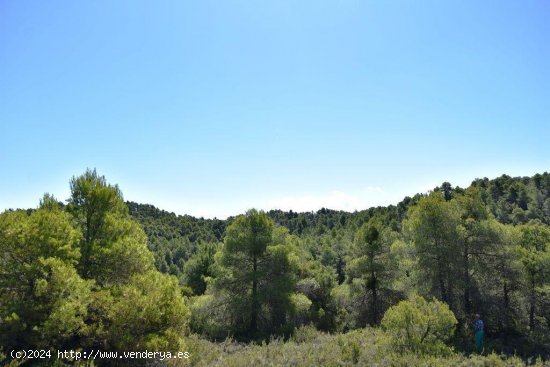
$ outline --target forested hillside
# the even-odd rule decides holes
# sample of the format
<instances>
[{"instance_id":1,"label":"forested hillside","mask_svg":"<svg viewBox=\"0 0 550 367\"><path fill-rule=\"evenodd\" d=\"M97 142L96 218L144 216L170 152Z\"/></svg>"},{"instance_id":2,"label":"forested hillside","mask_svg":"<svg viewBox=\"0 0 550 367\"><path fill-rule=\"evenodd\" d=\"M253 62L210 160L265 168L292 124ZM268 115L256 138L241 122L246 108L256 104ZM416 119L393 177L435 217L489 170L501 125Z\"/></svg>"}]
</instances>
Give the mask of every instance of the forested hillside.
<instances>
[{"instance_id":1,"label":"forested hillside","mask_svg":"<svg viewBox=\"0 0 550 367\"><path fill-rule=\"evenodd\" d=\"M299 213L274 210L265 213L275 226L287 231L286 236L300 259L295 270L294 289L307 307L307 312L299 316L299 324L313 322L318 329L328 331L343 331L379 324L386 309L412 293L438 298L448 303L459 321L455 341L464 348L470 348L468 329L474 312L482 313L486 321L488 334L497 350L529 352L543 347L550 320L548 291L547 250L550 216L550 174L544 173L529 177L512 177L504 175L495 179L477 179L467 188L454 187L446 181L430 193L407 197L394 206L372 208L354 213L324 209L314 212ZM182 284L189 287L196 296L205 295L194 299L195 313L191 325L195 332L215 338L221 338L228 335L247 336L227 324L216 325L211 318L206 326L198 315L214 307L206 302L216 298L216 254L222 247L224 229L235 219L213 220L174 215L147 205L128 203L132 215L144 225L159 269L178 276Z\"/></svg>"},{"instance_id":2,"label":"forested hillside","mask_svg":"<svg viewBox=\"0 0 550 367\"><path fill-rule=\"evenodd\" d=\"M131 350L190 351L191 359L172 363L184 365L348 365L372 363L395 365L516 365L531 358L550 357L550 175L546 173L520 178L477 179L466 189L444 183L431 192L408 197L394 206L373 208L353 213L323 209L313 213L250 210L246 213L223 220L180 216L146 205L123 201L122 191L92 170L70 180L71 196L63 203L46 194L36 210L8 210L0 215L0 358L10 363L9 351L22 349L127 351ZM473 344L474 314L479 314L484 323L485 344ZM494 354L487 357L469 357L470 353ZM501 359L497 354L518 357Z\"/></svg>"},{"instance_id":3,"label":"forested hillside","mask_svg":"<svg viewBox=\"0 0 550 367\"><path fill-rule=\"evenodd\" d=\"M334 266L338 258L343 261L349 247L358 228L374 216L384 217L384 226L401 233L401 225L409 207L417 203L426 194L417 194L412 197L406 197L396 205L371 208L353 213L322 208L316 212L299 213L291 211L271 210L266 213L276 224L287 228L290 233L306 240L314 257L323 256L331 258ZM155 255L157 268L161 271L182 277L185 261L195 252L199 243L222 243L225 227L233 218L225 220L197 218L188 215L180 216L157 208L151 205L127 202L131 215L141 223L149 239L149 247ZM506 175L493 179L484 178L474 180L469 189L478 188L480 198L484 206L498 222L505 224L521 224L533 220L539 220L542 224L550 225L550 174L545 173L527 177L511 177ZM464 193L465 189L454 187L445 181L442 185L433 189L433 193L441 193L447 201Z\"/></svg>"}]
</instances>

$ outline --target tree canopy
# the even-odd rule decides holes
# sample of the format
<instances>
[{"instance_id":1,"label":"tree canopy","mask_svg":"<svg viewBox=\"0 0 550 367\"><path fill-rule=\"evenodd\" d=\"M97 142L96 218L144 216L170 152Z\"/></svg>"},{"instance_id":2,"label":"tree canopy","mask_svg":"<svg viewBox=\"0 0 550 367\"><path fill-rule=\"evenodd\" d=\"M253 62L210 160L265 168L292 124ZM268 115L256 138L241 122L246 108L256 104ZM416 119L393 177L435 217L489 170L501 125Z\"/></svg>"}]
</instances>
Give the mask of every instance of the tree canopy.
<instances>
[{"instance_id":1,"label":"tree canopy","mask_svg":"<svg viewBox=\"0 0 550 367\"><path fill-rule=\"evenodd\" d=\"M0 358L5 358L6 350L26 348L122 350L185 350L189 332L214 341L229 337L248 342L267 341L279 336L301 343L322 330L353 341L339 352L347 362L361 360L353 329L372 330L377 343L420 358L472 351L471 332L474 313L482 314L491 350L500 353L514 352L527 357L550 353L550 177L547 172L532 177L477 179L467 188L454 187L447 182L427 193L405 198L398 204L350 213L326 209L307 213L250 210L243 214L224 220L175 215L144 204L124 202L121 190L92 169L70 180L71 195L64 204L46 193L35 210L8 210L0 214Z\"/></svg>"}]
</instances>

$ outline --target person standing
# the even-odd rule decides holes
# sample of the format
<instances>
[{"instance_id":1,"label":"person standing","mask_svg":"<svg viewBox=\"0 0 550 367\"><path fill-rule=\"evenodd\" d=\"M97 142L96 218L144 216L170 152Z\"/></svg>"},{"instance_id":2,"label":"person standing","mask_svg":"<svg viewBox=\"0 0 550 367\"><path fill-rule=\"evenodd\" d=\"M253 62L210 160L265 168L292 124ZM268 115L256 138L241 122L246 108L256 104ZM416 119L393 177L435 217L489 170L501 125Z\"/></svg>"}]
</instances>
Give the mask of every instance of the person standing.
<instances>
[{"instance_id":1,"label":"person standing","mask_svg":"<svg viewBox=\"0 0 550 367\"><path fill-rule=\"evenodd\" d=\"M484 350L484 323L481 319L480 314L476 314L475 316L474 327L474 335L476 348L478 352L478 353L482 354Z\"/></svg>"}]
</instances>

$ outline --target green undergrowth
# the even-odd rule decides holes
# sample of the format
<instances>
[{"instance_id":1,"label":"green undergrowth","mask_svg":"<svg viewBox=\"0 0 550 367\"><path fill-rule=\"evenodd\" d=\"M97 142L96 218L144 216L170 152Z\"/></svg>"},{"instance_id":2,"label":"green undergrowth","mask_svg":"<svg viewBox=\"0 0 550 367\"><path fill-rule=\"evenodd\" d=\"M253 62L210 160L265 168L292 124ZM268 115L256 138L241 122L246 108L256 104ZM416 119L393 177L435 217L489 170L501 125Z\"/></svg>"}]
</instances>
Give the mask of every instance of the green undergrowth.
<instances>
[{"instance_id":1,"label":"green undergrowth","mask_svg":"<svg viewBox=\"0 0 550 367\"><path fill-rule=\"evenodd\" d=\"M469 366L500 367L534 365L539 366L550 366L549 362L544 363L540 360L524 361L518 357L512 356L505 357L495 354L483 355L466 355L452 351L439 355L416 354L411 352L400 353L393 348L386 335L381 330L368 328L343 334L328 334L319 332L310 327L299 328L290 340L275 339L261 344L245 344L229 339L219 343L211 342L194 335L189 338L187 345L191 356L189 360L176 362L172 366L226 366L230 367L255 366L390 366L438 366Z\"/></svg>"}]
</instances>

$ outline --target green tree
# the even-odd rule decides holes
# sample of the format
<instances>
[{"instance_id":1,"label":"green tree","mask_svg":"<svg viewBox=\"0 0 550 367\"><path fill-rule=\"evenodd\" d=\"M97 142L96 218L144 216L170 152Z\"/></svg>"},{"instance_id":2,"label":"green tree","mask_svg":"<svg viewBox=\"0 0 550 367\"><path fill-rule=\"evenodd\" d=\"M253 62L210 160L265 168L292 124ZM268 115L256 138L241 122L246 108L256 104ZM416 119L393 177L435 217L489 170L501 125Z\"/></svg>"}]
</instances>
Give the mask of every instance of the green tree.
<instances>
[{"instance_id":1,"label":"green tree","mask_svg":"<svg viewBox=\"0 0 550 367\"><path fill-rule=\"evenodd\" d=\"M378 324L381 310L380 294L385 283L389 281L391 268L388 235L388 229L384 229L381 218L374 217L357 230L355 237L355 246L352 252L353 258L349 261L347 272L349 273L351 282L354 280L362 285L359 288L366 292L369 300L368 315L368 324L373 325Z\"/></svg>"},{"instance_id":2,"label":"green tree","mask_svg":"<svg viewBox=\"0 0 550 367\"><path fill-rule=\"evenodd\" d=\"M518 226L520 236L519 240L520 242L517 249L524 272L525 286L524 288L528 303L529 327L530 331L534 331L536 326L536 318L542 310L537 310L538 299L547 292L550 284L550 228L539 223L534 222L527 225ZM550 321L550 317L546 321Z\"/></svg>"},{"instance_id":3,"label":"green tree","mask_svg":"<svg viewBox=\"0 0 550 367\"><path fill-rule=\"evenodd\" d=\"M83 277L93 279L96 285L91 296L87 322L90 326L90 336L85 344L89 347L118 350L123 349L139 350L146 348L161 350L168 347L176 349L184 332L187 309L183 302L181 291L174 278L162 275L154 270L153 256L147 247L147 237L141 226L130 217L118 186L111 185L94 171L87 170L84 174L71 180L71 196L67 209L84 235L80 243L82 255L78 268Z\"/></svg>"},{"instance_id":4,"label":"green tree","mask_svg":"<svg viewBox=\"0 0 550 367\"><path fill-rule=\"evenodd\" d=\"M79 336L86 334L85 320L89 301L91 283L80 278L74 268L80 257L78 246L81 236L80 232L72 227L69 215L61 210L52 197L46 196L43 200L40 208L29 215L25 211L7 212L0 214L0 288L0 344L14 348L23 348L75 346Z\"/></svg>"},{"instance_id":5,"label":"green tree","mask_svg":"<svg viewBox=\"0 0 550 367\"><path fill-rule=\"evenodd\" d=\"M300 259L300 268L299 275L301 279L296 282L296 291L306 296L311 301L311 306L309 309L309 317L306 321L314 323L320 330L330 330L334 329L335 317L336 311L333 306L331 292L336 284L335 275L330 268L324 266L318 262L310 259L306 260Z\"/></svg>"},{"instance_id":6,"label":"green tree","mask_svg":"<svg viewBox=\"0 0 550 367\"><path fill-rule=\"evenodd\" d=\"M503 238L502 228L492 217L483 203L479 190L475 188L471 188L455 199L460 215L460 220L457 229L458 233L457 242L460 251L461 281L459 285L462 290L462 309L466 317L471 316L473 311L472 298L472 293L479 294L480 290L475 287L479 283L478 279L487 276L489 272L488 265L494 264L503 254L501 250L507 241ZM480 307L481 300L477 299L476 306ZM477 273L477 279L472 276Z\"/></svg>"},{"instance_id":7,"label":"green tree","mask_svg":"<svg viewBox=\"0 0 550 367\"><path fill-rule=\"evenodd\" d=\"M117 186L112 186L107 183L104 176L99 176L95 170L87 169L84 174L78 177L73 177L70 182L71 196L68 202L67 211L72 214L75 221L83 233L83 238L81 244L81 248L82 258L80 262L81 272L85 277L92 277L92 268L90 256L93 251L93 246L98 239L102 238L104 226L107 214L113 212L123 214L127 211L122 198L122 194Z\"/></svg>"},{"instance_id":8,"label":"green tree","mask_svg":"<svg viewBox=\"0 0 550 367\"><path fill-rule=\"evenodd\" d=\"M130 218L120 190L117 186L108 184L104 176L99 176L95 170L87 170L84 174L78 177L73 177L70 183L71 191L71 197L68 201L67 210L72 215L77 226L83 234L80 244L81 257L78 267L81 276L88 279L94 279L101 285L106 285L126 282L132 274L150 270L153 266L153 257L147 246L147 238L141 226Z\"/></svg>"},{"instance_id":9,"label":"green tree","mask_svg":"<svg viewBox=\"0 0 550 367\"><path fill-rule=\"evenodd\" d=\"M484 313L484 319L493 330L511 334L515 334L522 329L522 316L524 312L519 305L523 303L520 292L521 286L522 270L516 250L517 241L517 231L515 227L499 223L493 218L476 225L478 232L473 234L477 241L487 241L479 248L483 251L480 256L473 254L471 277L473 285L470 292L473 311ZM468 325L469 330L472 325Z\"/></svg>"},{"instance_id":10,"label":"green tree","mask_svg":"<svg viewBox=\"0 0 550 367\"><path fill-rule=\"evenodd\" d=\"M86 323L87 309L90 303L91 282L81 278L74 267L57 258L40 258L38 263L39 269L35 275L33 300L35 303L34 312L45 319L40 324L33 327L33 333L38 333L39 339L34 346L46 348L66 346L84 336L88 335L88 327Z\"/></svg>"},{"instance_id":11,"label":"green tree","mask_svg":"<svg viewBox=\"0 0 550 367\"><path fill-rule=\"evenodd\" d=\"M218 244L208 243L202 243L198 246L196 254L195 252L184 265L184 277L186 285L190 287L195 295L202 295L206 291L207 285L207 279L214 276L215 256L218 248Z\"/></svg>"},{"instance_id":12,"label":"green tree","mask_svg":"<svg viewBox=\"0 0 550 367\"><path fill-rule=\"evenodd\" d=\"M286 240L287 232L275 229L273 223L265 213L251 210L244 215L239 216L227 227L225 239L220 255L220 273L215 282L215 287L227 297L232 321L238 332L252 336L257 335L259 331L270 332L282 326L285 322L285 315L290 311L291 301L290 297L294 286L294 281L290 256L291 251ZM269 310L267 315L263 310L265 306Z\"/></svg>"},{"instance_id":13,"label":"green tree","mask_svg":"<svg viewBox=\"0 0 550 367\"><path fill-rule=\"evenodd\" d=\"M444 199L447 201L451 200L453 196L453 190L451 184L448 182L444 182L441 187L441 189L443 192Z\"/></svg>"},{"instance_id":14,"label":"green tree","mask_svg":"<svg viewBox=\"0 0 550 367\"><path fill-rule=\"evenodd\" d=\"M0 215L0 345L16 349L70 349L93 348L107 350L182 350L183 336L186 331L188 313L182 291L175 277L164 275L153 269L153 256L147 248L147 238L139 224L130 218L118 187L110 185L94 171L88 171L71 182L72 196L66 211L51 195L45 195L38 210L20 211L7 211Z\"/></svg>"},{"instance_id":15,"label":"green tree","mask_svg":"<svg viewBox=\"0 0 550 367\"><path fill-rule=\"evenodd\" d=\"M113 300L108 312L109 332L107 340L111 348L117 350L129 350L140 351L145 350L168 351L184 351L183 333L187 330L188 310L176 277L163 274L156 271L146 273L134 275L127 284L116 287L112 292Z\"/></svg>"},{"instance_id":16,"label":"green tree","mask_svg":"<svg viewBox=\"0 0 550 367\"><path fill-rule=\"evenodd\" d=\"M453 301L456 288L456 279L460 279L460 269L456 260L461 257L457 239L459 235L457 228L460 219L456 204L452 201L446 201L439 195L433 194L419 200L416 206L410 207L407 213L407 218L402 225L409 238L413 241L418 259L418 264L423 271L432 289L436 290L443 301L449 305Z\"/></svg>"}]
</instances>

